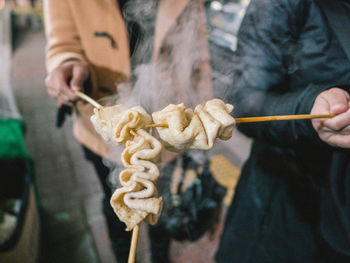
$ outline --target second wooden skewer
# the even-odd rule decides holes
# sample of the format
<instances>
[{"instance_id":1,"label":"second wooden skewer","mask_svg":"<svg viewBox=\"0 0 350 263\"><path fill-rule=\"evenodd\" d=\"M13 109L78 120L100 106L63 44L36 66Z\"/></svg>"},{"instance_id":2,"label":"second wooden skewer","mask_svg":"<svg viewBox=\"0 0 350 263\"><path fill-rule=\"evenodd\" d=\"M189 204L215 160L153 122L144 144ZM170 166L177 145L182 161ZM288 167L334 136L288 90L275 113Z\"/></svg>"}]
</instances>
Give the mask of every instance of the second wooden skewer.
<instances>
[{"instance_id":1,"label":"second wooden skewer","mask_svg":"<svg viewBox=\"0 0 350 263\"><path fill-rule=\"evenodd\" d=\"M138 238L139 234L140 224L137 224L133 229L132 233L132 237L130 247L128 261L128 263L133 263L135 262L137 246L138 242ZM134 130L130 130L130 133L135 137L139 136ZM152 130L151 128L150 133L152 136Z\"/></svg>"},{"instance_id":2,"label":"second wooden skewer","mask_svg":"<svg viewBox=\"0 0 350 263\"><path fill-rule=\"evenodd\" d=\"M321 114L317 115L307 114L300 114L298 115L287 115L267 116L255 117L237 118L235 119L236 123L240 123L257 122L273 121L292 120L310 119L323 118L331 118L336 116L336 114Z\"/></svg>"},{"instance_id":3,"label":"second wooden skewer","mask_svg":"<svg viewBox=\"0 0 350 263\"><path fill-rule=\"evenodd\" d=\"M128 260L128 263L133 263L135 262L136 254L137 245L138 241L139 229L139 224L137 224L133 229L132 234L132 238L130 248Z\"/></svg>"},{"instance_id":4,"label":"second wooden skewer","mask_svg":"<svg viewBox=\"0 0 350 263\"><path fill-rule=\"evenodd\" d=\"M235 119L236 123L240 123L261 122L274 121L291 120L312 119L321 118L331 118L336 116L336 114L325 114L317 115L305 114L301 114L299 115L287 115L267 116L255 117L237 118ZM159 127L168 128L168 124L164 123L160 123L158 124L154 124L146 125L146 127Z\"/></svg>"}]
</instances>

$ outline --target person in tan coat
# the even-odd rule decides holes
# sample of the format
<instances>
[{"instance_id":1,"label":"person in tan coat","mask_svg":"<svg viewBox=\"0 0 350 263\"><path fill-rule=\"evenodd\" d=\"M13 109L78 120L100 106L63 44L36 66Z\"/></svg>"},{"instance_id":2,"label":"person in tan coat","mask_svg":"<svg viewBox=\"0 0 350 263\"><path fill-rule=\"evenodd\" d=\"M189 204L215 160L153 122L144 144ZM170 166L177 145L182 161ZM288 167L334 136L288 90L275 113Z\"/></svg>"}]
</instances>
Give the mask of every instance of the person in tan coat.
<instances>
[{"instance_id":1,"label":"person in tan coat","mask_svg":"<svg viewBox=\"0 0 350 263\"><path fill-rule=\"evenodd\" d=\"M73 132L76 138L82 146L87 159L92 162L98 175L105 194L103 205L113 249L117 258L118 262L126 262L129 248L130 233L124 231L125 227L114 214L109 204L111 190L107 183L107 178L110 171L102 162L102 158L108 158L111 149L95 131L90 121L93 107L78 98L74 91L82 91L96 100L102 99L118 93L117 86L124 83L130 83L133 70L139 65L134 65L131 54L136 54L136 46L139 30L128 31L128 23L121 11L125 5L141 4L143 1L111 0L44 0L45 33L47 38L46 61L48 74L45 82L49 95L57 100L58 108L69 105L74 108L74 119ZM155 72L171 69L165 85L155 73L153 84L157 90L170 90L180 98L185 99L189 97L185 89L193 89L193 94L198 94L194 105L203 102L212 97L211 90L211 73L205 28L205 15L202 1L191 0L163 1L149 1L156 7L152 24L153 32L145 32L152 35L152 47L150 59L147 63L151 64ZM169 239L155 241L164 244L165 248L158 249L159 253L152 251L153 262L168 262ZM177 38L190 30L191 37ZM183 57L191 66L187 68L182 59ZM194 22L188 24L189 18L195 16ZM175 103L179 101L169 101L167 103Z\"/></svg>"}]
</instances>

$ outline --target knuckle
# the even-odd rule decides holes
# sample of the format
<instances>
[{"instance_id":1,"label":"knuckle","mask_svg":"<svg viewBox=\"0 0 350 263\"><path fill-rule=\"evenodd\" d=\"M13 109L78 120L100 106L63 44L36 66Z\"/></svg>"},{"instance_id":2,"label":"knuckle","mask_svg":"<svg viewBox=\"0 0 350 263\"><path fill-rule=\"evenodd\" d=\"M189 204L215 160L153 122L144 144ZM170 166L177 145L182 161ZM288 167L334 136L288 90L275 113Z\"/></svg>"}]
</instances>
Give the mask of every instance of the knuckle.
<instances>
[{"instance_id":1,"label":"knuckle","mask_svg":"<svg viewBox=\"0 0 350 263\"><path fill-rule=\"evenodd\" d=\"M57 67L52 71L51 75L55 75L60 74L58 73L62 71L62 65Z\"/></svg>"},{"instance_id":2,"label":"knuckle","mask_svg":"<svg viewBox=\"0 0 350 263\"><path fill-rule=\"evenodd\" d=\"M332 125L332 129L335 131L339 131L343 128L340 122L336 122Z\"/></svg>"},{"instance_id":3,"label":"knuckle","mask_svg":"<svg viewBox=\"0 0 350 263\"><path fill-rule=\"evenodd\" d=\"M334 87L328 90L329 93L333 93L338 92L336 91L340 88Z\"/></svg>"},{"instance_id":4,"label":"knuckle","mask_svg":"<svg viewBox=\"0 0 350 263\"><path fill-rule=\"evenodd\" d=\"M48 75L45 79L45 83L46 87L52 86L51 85L51 75Z\"/></svg>"},{"instance_id":5,"label":"knuckle","mask_svg":"<svg viewBox=\"0 0 350 263\"><path fill-rule=\"evenodd\" d=\"M81 64L79 66L79 70L83 75L84 73L84 75L88 73L88 70L86 66Z\"/></svg>"},{"instance_id":6,"label":"knuckle","mask_svg":"<svg viewBox=\"0 0 350 263\"><path fill-rule=\"evenodd\" d=\"M324 92L323 94L328 97L330 96L333 97L339 93L339 89L337 88L331 88L331 89L324 91Z\"/></svg>"}]
</instances>

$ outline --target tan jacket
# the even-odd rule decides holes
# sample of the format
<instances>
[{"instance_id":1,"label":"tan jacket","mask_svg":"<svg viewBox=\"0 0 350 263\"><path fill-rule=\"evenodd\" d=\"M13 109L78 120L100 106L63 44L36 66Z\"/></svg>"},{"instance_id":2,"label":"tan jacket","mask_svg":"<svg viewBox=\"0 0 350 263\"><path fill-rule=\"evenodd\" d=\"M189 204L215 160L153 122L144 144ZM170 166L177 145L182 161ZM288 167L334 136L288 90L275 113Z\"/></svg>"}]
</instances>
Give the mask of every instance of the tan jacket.
<instances>
[{"instance_id":1,"label":"tan jacket","mask_svg":"<svg viewBox=\"0 0 350 263\"><path fill-rule=\"evenodd\" d=\"M44 0L45 29L47 38L46 60L48 73L67 60L76 59L86 62L90 67L93 89L89 95L98 100L103 97L108 96L116 92L116 84L128 81L130 74L130 55L127 31L118 5L117 0ZM198 19L202 20L201 26L196 33L199 41L193 41L193 47L191 43L177 43L177 47L184 51L184 59L200 47L202 59L201 63L191 70L196 73L196 80L193 84L204 101L211 97L211 79L205 27L205 16L201 0L162 0L159 5L155 29L153 60L155 64L165 68L172 63L172 58L166 50L172 36L187 28L182 26L185 21L184 13L191 9L198 14ZM90 121L90 117L92 113L92 106L80 101L77 105L78 112L74 120L74 134L80 142L98 154L104 156L110 151L108 146L95 131ZM175 67L171 76L174 80L172 85L181 85L182 73ZM94 32L107 32L115 41L115 47L112 47L110 38L104 37L96 37Z\"/></svg>"}]
</instances>

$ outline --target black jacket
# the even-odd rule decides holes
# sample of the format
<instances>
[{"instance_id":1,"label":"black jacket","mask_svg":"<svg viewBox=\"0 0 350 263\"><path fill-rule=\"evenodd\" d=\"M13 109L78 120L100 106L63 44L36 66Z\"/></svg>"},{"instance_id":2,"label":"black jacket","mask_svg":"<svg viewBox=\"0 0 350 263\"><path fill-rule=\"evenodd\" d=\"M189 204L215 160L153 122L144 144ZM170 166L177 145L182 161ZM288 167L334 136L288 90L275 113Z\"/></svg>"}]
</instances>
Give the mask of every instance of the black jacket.
<instances>
[{"instance_id":1,"label":"black jacket","mask_svg":"<svg viewBox=\"0 0 350 263\"><path fill-rule=\"evenodd\" d=\"M332 157L336 150L320 140L309 120L299 120L238 125L239 130L254 139L250 156L243 169L233 202L229 209L225 226L216 258L218 262L350 262L350 246L347 242L350 232L347 227L350 222L349 213L334 203L334 196L341 197L345 204L350 195L346 182L350 176L345 176L348 159L339 160L344 167L342 171L331 171ZM323 12L314 0L252 0L240 29L238 48L234 63L234 80L227 101L235 105L234 113L235 117L310 113L315 99L321 92L331 87L339 86L347 90L350 84L350 63L340 45ZM340 182L330 184L331 174L342 175ZM344 0L343 5L350 4Z\"/></svg>"}]
</instances>

